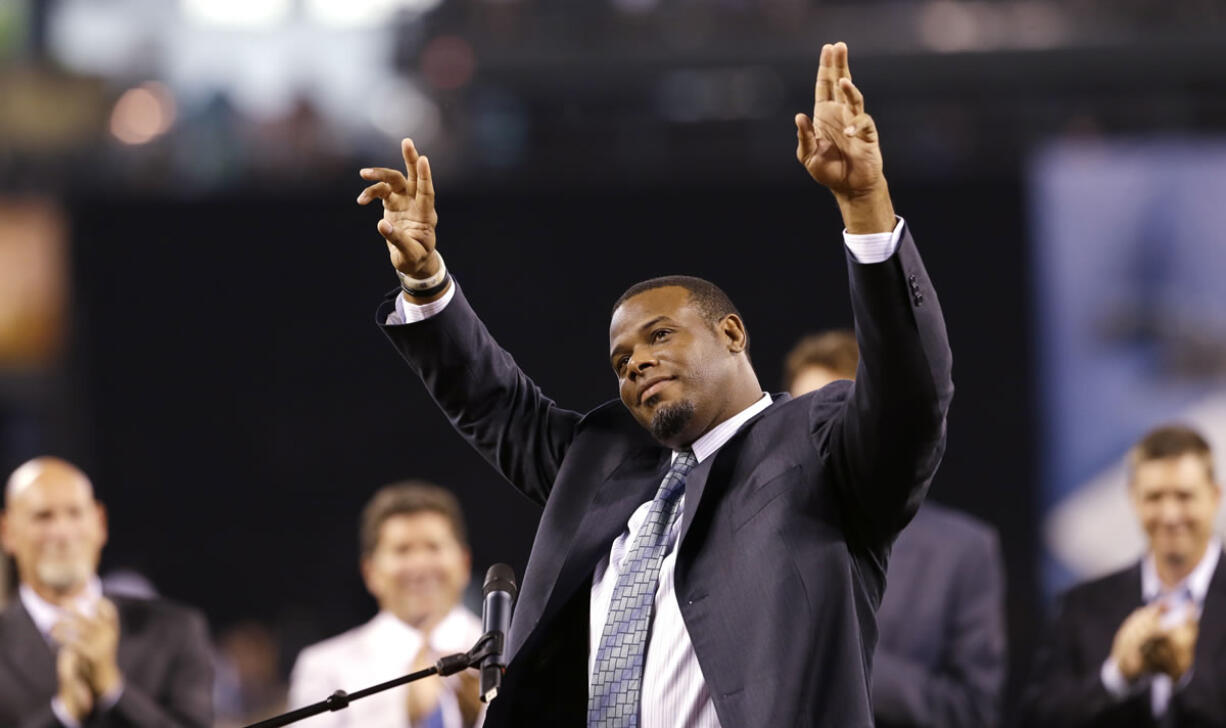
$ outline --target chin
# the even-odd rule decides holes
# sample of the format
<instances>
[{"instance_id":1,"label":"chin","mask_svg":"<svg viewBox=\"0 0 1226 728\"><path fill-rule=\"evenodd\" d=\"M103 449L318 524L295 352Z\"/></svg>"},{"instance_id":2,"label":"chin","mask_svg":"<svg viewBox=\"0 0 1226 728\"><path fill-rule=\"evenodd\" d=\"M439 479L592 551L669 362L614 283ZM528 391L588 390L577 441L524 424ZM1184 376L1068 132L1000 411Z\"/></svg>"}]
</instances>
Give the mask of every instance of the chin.
<instances>
[{"instance_id":1,"label":"chin","mask_svg":"<svg viewBox=\"0 0 1226 728\"><path fill-rule=\"evenodd\" d=\"M653 411L649 428L654 438L663 443L673 443L682 437L693 421L696 407L692 401L683 399L675 402L664 402L656 405Z\"/></svg>"}]
</instances>

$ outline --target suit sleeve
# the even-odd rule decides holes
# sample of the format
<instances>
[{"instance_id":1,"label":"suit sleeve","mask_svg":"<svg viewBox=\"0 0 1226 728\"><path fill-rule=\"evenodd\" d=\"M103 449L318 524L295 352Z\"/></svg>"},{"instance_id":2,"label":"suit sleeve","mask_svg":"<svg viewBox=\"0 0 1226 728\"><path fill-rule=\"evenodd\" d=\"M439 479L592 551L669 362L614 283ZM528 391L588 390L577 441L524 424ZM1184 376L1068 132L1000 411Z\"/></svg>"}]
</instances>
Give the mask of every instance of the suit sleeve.
<instances>
[{"instance_id":1,"label":"suit sleeve","mask_svg":"<svg viewBox=\"0 0 1226 728\"><path fill-rule=\"evenodd\" d=\"M1001 696L1007 665L1004 613L1004 572L998 541L990 532L965 544L950 595L951 614L937 670L906 657L879 650L874 657L873 684L874 711L880 725L941 726L949 728L991 728L999 724Z\"/></svg>"},{"instance_id":2,"label":"suit sleeve","mask_svg":"<svg viewBox=\"0 0 1226 728\"><path fill-rule=\"evenodd\" d=\"M1077 637L1088 628L1083 618L1094 619L1098 616L1087 605L1083 605L1073 592L1062 600L1055 623L1037 654L1032 677L1023 695L1020 711L1020 725L1029 728L1116 728L1135 724L1135 715L1150 716L1149 691L1145 690L1119 701L1109 694L1102 682L1101 669L1107 654L1084 654Z\"/></svg>"},{"instance_id":3,"label":"suit sleeve","mask_svg":"<svg viewBox=\"0 0 1226 728\"><path fill-rule=\"evenodd\" d=\"M17 728L65 728L64 724L58 720L49 702L44 707L37 712L24 718Z\"/></svg>"},{"instance_id":4,"label":"suit sleeve","mask_svg":"<svg viewBox=\"0 0 1226 728\"><path fill-rule=\"evenodd\" d=\"M831 418L821 397L814 397L811 419L815 443L843 497L849 537L878 550L888 544L917 511L943 453L945 441L945 418L953 392L950 351L940 304L907 228L894 255L882 263L859 264L847 253L852 304L860 356L856 379L840 411Z\"/></svg>"},{"instance_id":5,"label":"suit sleeve","mask_svg":"<svg viewBox=\"0 0 1226 728\"><path fill-rule=\"evenodd\" d=\"M1226 725L1226 694L1223 690L1222 674L1211 659L1203 659L1202 655L1198 655L1191 678L1186 686L1173 695L1169 708L1177 718L1172 724L1195 726L1207 728L1221 728Z\"/></svg>"},{"instance_id":6,"label":"suit sleeve","mask_svg":"<svg viewBox=\"0 0 1226 728\"><path fill-rule=\"evenodd\" d=\"M396 292L390 295L376 314L377 322L399 353L423 381L431 395L460 434L513 485L539 505L545 502L580 419L580 414L558 407L521 371L509 353L500 348L473 310L460 290L443 311L425 321L409 324L391 325L383 323L394 306Z\"/></svg>"},{"instance_id":7,"label":"suit sleeve","mask_svg":"<svg viewBox=\"0 0 1226 728\"><path fill-rule=\"evenodd\" d=\"M212 725L213 717L212 703L213 671L206 625L202 616L194 612L185 612L185 619L167 631L180 637L161 695L151 695L132 685L126 683L119 701L108 712L89 723L110 728L207 728Z\"/></svg>"}]
</instances>

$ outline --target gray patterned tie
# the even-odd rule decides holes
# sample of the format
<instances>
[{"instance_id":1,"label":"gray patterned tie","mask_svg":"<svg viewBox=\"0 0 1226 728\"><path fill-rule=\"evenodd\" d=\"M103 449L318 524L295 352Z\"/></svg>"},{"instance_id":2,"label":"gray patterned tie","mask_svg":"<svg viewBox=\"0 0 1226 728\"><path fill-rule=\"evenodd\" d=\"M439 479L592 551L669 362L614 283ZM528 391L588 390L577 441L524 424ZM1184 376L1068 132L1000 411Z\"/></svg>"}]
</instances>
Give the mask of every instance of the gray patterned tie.
<instances>
[{"instance_id":1,"label":"gray patterned tie","mask_svg":"<svg viewBox=\"0 0 1226 728\"><path fill-rule=\"evenodd\" d=\"M623 562L612 596L609 610L597 651L588 704L587 728L637 728L645 652L661 565L668 546L668 535L679 513L676 505L684 489L685 479L697 464L695 456L688 450L677 455L650 505L647 516Z\"/></svg>"}]
</instances>

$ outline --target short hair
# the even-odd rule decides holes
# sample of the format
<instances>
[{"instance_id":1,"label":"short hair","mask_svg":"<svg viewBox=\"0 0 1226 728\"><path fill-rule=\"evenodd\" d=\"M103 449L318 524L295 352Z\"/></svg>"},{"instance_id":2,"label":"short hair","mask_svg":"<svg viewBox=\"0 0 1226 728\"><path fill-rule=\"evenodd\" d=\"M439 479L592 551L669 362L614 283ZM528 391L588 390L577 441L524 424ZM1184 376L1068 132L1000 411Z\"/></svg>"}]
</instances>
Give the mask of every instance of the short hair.
<instances>
[{"instance_id":1,"label":"short hair","mask_svg":"<svg viewBox=\"0 0 1226 728\"><path fill-rule=\"evenodd\" d=\"M1167 424L1151 430L1128 451L1127 462L1129 483L1133 481L1138 466L1147 462L1180 457L1186 455L1194 455L1202 460L1210 481L1215 481L1213 456L1209 443L1198 431L1181 424Z\"/></svg>"},{"instance_id":2,"label":"short hair","mask_svg":"<svg viewBox=\"0 0 1226 728\"><path fill-rule=\"evenodd\" d=\"M423 481L410 480L384 486L375 493L363 509L360 524L360 544L361 556L364 560L375 551L383 525L389 518L400 515L411 515L423 512L438 513L447 519L458 542L467 549L466 529L459 502L451 492L434 484Z\"/></svg>"},{"instance_id":3,"label":"short hair","mask_svg":"<svg viewBox=\"0 0 1226 728\"><path fill-rule=\"evenodd\" d=\"M671 275L649 279L632 285L617 299L612 308L613 313L629 299L650 290L667 287L680 287L688 291L690 303L697 309L704 320L714 327L727 315L732 314L743 320L741 315L725 292L712 282L697 277L681 275Z\"/></svg>"},{"instance_id":4,"label":"short hair","mask_svg":"<svg viewBox=\"0 0 1226 728\"><path fill-rule=\"evenodd\" d=\"M789 392L800 373L809 367L823 367L844 378L854 379L859 360L859 353L857 341L853 331L846 329L834 329L828 331L807 335L800 339L787 355L784 363L783 388Z\"/></svg>"}]
</instances>

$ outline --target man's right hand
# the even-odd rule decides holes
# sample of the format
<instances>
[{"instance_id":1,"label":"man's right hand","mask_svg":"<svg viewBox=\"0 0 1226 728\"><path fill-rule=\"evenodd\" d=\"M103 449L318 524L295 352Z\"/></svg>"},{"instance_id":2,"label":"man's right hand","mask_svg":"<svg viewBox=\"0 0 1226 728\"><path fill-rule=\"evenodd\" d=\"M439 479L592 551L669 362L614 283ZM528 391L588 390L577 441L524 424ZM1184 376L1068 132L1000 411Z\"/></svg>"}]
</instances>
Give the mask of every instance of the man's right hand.
<instances>
[{"instance_id":1,"label":"man's right hand","mask_svg":"<svg viewBox=\"0 0 1226 728\"><path fill-rule=\"evenodd\" d=\"M358 204L365 205L376 199L383 200L384 214L378 225L378 230L386 241L393 266L402 273L413 278L426 279L438 272L441 262L435 253L436 241L435 230L438 218L434 205L434 191L428 159L418 154L411 139L402 140L401 147L406 169L406 174L389 168L367 168L360 171L362 179L375 182L362 191L357 200Z\"/></svg>"},{"instance_id":2,"label":"man's right hand","mask_svg":"<svg viewBox=\"0 0 1226 728\"><path fill-rule=\"evenodd\" d=\"M1143 646L1158 634L1162 607L1158 603L1136 609L1123 623L1115 635L1111 652L1111 659L1115 661L1123 677L1129 682L1133 682L1149 670Z\"/></svg>"},{"instance_id":3,"label":"man's right hand","mask_svg":"<svg viewBox=\"0 0 1226 728\"><path fill-rule=\"evenodd\" d=\"M71 648L61 647L57 655L57 668L58 686L57 697L65 710L80 723L92 712L94 700L92 688L83 675L83 670L79 656Z\"/></svg>"}]
</instances>

